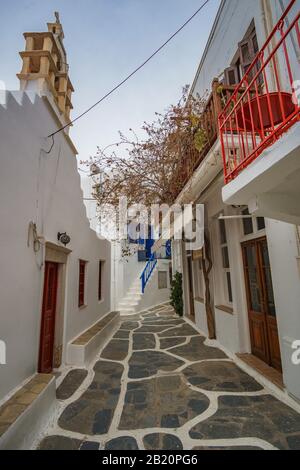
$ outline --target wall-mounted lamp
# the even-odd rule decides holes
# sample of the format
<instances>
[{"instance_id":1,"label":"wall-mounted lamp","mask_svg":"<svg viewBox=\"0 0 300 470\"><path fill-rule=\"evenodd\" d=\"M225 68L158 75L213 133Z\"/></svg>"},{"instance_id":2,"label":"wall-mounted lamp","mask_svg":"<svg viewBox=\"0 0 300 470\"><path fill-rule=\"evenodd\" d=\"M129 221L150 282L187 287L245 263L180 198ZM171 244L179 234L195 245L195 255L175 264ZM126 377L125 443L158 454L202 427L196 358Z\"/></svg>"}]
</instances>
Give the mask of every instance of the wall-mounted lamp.
<instances>
[{"instance_id":1,"label":"wall-mounted lamp","mask_svg":"<svg viewBox=\"0 0 300 470\"><path fill-rule=\"evenodd\" d=\"M65 246L69 244L71 240L70 236L65 232L63 233L58 233L57 237L58 241L65 245Z\"/></svg>"}]
</instances>

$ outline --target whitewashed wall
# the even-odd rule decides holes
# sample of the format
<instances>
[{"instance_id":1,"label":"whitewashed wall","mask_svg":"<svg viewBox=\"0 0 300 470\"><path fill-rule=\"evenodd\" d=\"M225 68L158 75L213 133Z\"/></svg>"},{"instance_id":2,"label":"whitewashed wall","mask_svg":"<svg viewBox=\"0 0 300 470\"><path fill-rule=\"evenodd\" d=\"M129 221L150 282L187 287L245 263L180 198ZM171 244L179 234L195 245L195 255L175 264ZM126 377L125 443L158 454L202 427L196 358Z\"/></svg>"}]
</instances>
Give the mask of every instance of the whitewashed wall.
<instances>
[{"instance_id":1,"label":"whitewashed wall","mask_svg":"<svg viewBox=\"0 0 300 470\"><path fill-rule=\"evenodd\" d=\"M230 65L238 49L238 44L244 37L252 21L254 19L259 46L262 46L271 31L272 26L276 23L282 14L282 8L279 0L225 0L222 3L213 29L194 81L193 88L193 92L204 96L207 90L211 91L211 86L213 78L222 76L224 69ZM300 0L297 1L290 15L290 18L294 17L295 12L300 6ZM292 63L295 63L295 54L289 42L288 47L291 54ZM282 3L285 8L289 4L289 0L283 0Z\"/></svg>"},{"instance_id":2,"label":"whitewashed wall","mask_svg":"<svg viewBox=\"0 0 300 470\"><path fill-rule=\"evenodd\" d=\"M0 338L7 343L7 366L0 366L0 399L37 370L40 329L43 276L43 267L38 266L43 262L43 252L35 255L31 246L27 246L28 225L32 221L37 223L38 234L45 236L46 241L57 243L57 233L66 231L72 237L69 247L72 251L68 258L66 284L64 345L110 310L110 245L108 241L98 239L95 233L90 229L83 203L76 158L71 148L62 134L56 135L54 147L50 153L41 152L42 149L50 150L51 141L44 138L57 127L46 100L33 94L29 96L18 91L14 96L8 93L6 106L0 106L0 158L1 162L0 181L0 262ZM87 273L86 308L78 309L78 259L88 260ZM103 280L104 301L98 303L98 263L100 259L105 261Z\"/></svg>"},{"instance_id":3,"label":"whitewashed wall","mask_svg":"<svg viewBox=\"0 0 300 470\"><path fill-rule=\"evenodd\" d=\"M229 215L233 213L231 209L223 203L221 194L222 180L220 177L219 180L203 199L207 209L207 222L211 238L211 251L213 264L213 268L210 279L212 299L213 300L217 340L231 352L241 352L243 349L249 352L249 342L243 343L243 339L248 328L247 317L247 313L244 295L244 285L241 281L242 261L239 237L240 236L238 223L233 220L226 222L226 229L231 269L231 276L233 299L232 314L218 307L224 305L221 293L220 278L222 274L221 257L221 251L218 234L218 218L220 214ZM201 321L206 323L206 315L205 310L203 308Z\"/></svg>"},{"instance_id":4,"label":"whitewashed wall","mask_svg":"<svg viewBox=\"0 0 300 470\"><path fill-rule=\"evenodd\" d=\"M293 352L292 343L300 339L300 319L299 315L300 295L300 248L297 243L296 227L292 225L266 218L266 233L268 244L279 335L283 370L284 382L290 394L300 399L300 382L299 365L294 365L291 360ZM210 226L214 266L212 287L214 296L216 331L218 341L229 350L234 353L238 352L245 353L251 352L251 348L242 256L241 245L242 238L241 219L226 220L226 227L231 268L231 274L233 297L233 315L218 308L219 300L219 290L217 278L219 269L217 259L220 248L219 242L216 236L216 224L218 215L221 211L226 215L233 215L235 210L223 204L221 197L221 182L209 193L206 199L201 201L206 204ZM196 323L202 331L206 332L206 317L204 305L195 301Z\"/></svg>"},{"instance_id":5,"label":"whitewashed wall","mask_svg":"<svg viewBox=\"0 0 300 470\"><path fill-rule=\"evenodd\" d=\"M284 223L267 220L266 231L269 247L274 291L285 381L288 391L299 399L300 395L300 379L299 366L294 366L291 361L291 342L300 338L300 320L299 311L300 299L299 256L295 227ZM281 2L285 8L290 0L277 1L269 0L223 0L205 51L192 86L192 92L203 96L211 87L212 82L215 77L222 77L223 72L230 64L238 49L238 44L243 38L253 19L255 23L259 46L263 45L273 25L277 22L283 11ZM216 328L219 341L231 351L250 352L251 348L250 343L243 270L240 245L240 221L233 221L228 224L230 232L228 247L231 261L235 265L232 274L233 305L234 317L215 308ZM232 214L232 208L222 206L221 187L215 193L209 196L206 201L208 208L209 217L214 217L220 210L224 209L227 215ZM199 325L205 325L204 309L196 303L196 318ZM287 44L293 67L297 64L297 71L299 67L291 41ZM300 7L300 0L297 1L289 18L293 18L295 13ZM213 251L217 250L216 239L213 243ZM215 303L219 293L215 290Z\"/></svg>"},{"instance_id":6,"label":"whitewashed wall","mask_svg":"<svg viewBox=\"0 0 300 470\"><path fill-rule=\"evenodd\" d=\"M295 226L272 220L267 220L267 234L274 292L281 351L283 366L284 381L289 391L300 400L300 366L293 364L291 359L294 351L292 348L293 341L300 341L300 292L299 249L297 245Z\"/></svg>"},{"instance_id":7,"label":"whitewashed wall","mask_svg":"<svg viewBox=\"0 0 300 470\"><path fill-rule=\"evenodd\" d=\"M222 75L224 71L231 63L238 49L238 44L244 37L253 19L254 19L257 33L258 41L260 46L265 42L266 34L262 20L263 18L261 0L224 0L219 11L219 15L214 26L196 76L194 82L193 89L194 93L198 93L203 97L207 90L211 90L211 86L213 79Z\"/></svg>"},{"instance_id":8,"label":"whitewashed wall","mask_svg":"<svg viewBox=\"0 0 300 470\"><path fill-rule=\"evenodd\" d=\"M145 292L139 304L139 310L142 311L147 309L170 301L170 283L169 272L170 260L158 260L157 267L154 271L146 287ZM159 289L158 278L158 271L162 271L166 273L167 281L167 288L163 289Z\"/></svg>"},{"instance_id":9,"label":"whitewashed wall","mask_svg":"<svg viewBox=\"0 0 300 470\"><path fill-rule=\"evenodd\" d=\"M112 290L112 305L114 305L113 309L117 310L119 304L127 294L129 289L141 274L147 262L139 262L137 252L138 246L134 244L130 245L132 254L126 257L122 255L122 245L125 243L117 241L113 242L112 255L112 274L111 278Z\"/></svg>"},{"instance_id":10,"label":"whitewashed wall","mask_svg":"<svg viewBox=\"0 0 300 470\"><path fill-rule=\"evenodd\" d=\"M92 198L93 188L93 181L92 177L88 174L82 173L89 170L86 168L80 172L80 180L84 198L84 204L86 208L86 212L87 216L90 226L96 233L100 233L99 215L97 209L97 205L96 200Z\"/></svg>"},{"instance_id":11,"label":"whitewashed wall","mask_svg":"<svg viewBox=\"0 0 300 470\"><path fill-rule=\"evenodd\" d=\"M135 282L138 281L146 265L146 262L138 262L138 251L139 245L133 243L128 245L126 241L117 241L115 240L111 242L111 310L118 310L120 302L124 299ZM97 213L97 206L94 201L90 200L93 190L93 178L81 172L81 185L85 198L84 202L91 228L98 232L102 229L99 223L99 213ZM142 308L147 308L169 300L169 288L163 292L159 289L156 281L151 282L151 288L148 288L142 302ZM129 249L131 254L126 255L122 254L122 246L125 250ZM108 230L108 237L112 236L113 232ZM160 250L163 255L166 252L164 247ZM154 272L153 277L158 276Z\"/></svg>"},{"instance_id":12,"label":"whitewashed wall","mask_svg":"<svg viewBox=\"0 0 300 470\"><path fill-rule=\"evenodd\" d=\"M173 275L177 274L175 273L177 272L182 273L182 241L180 240L173 240L172 243L172 249L171 247L172 253L172 265Z\"/></svg>"},{"instance_id":13,"label":"whitewashed wall","mask_svg":"<svg viewBox=\"0 0 300 470\"><path fill-rule=\"evenodd\" d=\"M123 291L123 295L126 295L128 290L132 285L135 280L140 276L146 265L146 262L139 262L138 259L138 252L137 254L138 245L132 244L130 245L132 252L131 256L121 258L121 262L120 263L122 267L124 274Z\"/></svg>"},{"instance_id":14,"label":"whitewashed wall","mask_svg":"<svg viewBox=\"0 0 300 470\"><path fill-rule=\"evenodd\" d=\"M195 300L195 318L196 324L202 333L208 336L208 330L207 323L206 310L204 302Z\"/></svg>"}]
</instances>

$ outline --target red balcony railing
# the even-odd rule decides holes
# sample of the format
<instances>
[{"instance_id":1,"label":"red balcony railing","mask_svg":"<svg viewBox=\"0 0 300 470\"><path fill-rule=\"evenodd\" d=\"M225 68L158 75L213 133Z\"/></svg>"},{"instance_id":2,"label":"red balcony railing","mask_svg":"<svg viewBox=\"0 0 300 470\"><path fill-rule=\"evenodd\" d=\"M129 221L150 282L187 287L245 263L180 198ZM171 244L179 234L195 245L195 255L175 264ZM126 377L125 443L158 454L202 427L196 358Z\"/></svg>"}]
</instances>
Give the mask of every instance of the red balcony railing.
<instances>
[{"instance_id":1,"label":"red balcony railing","mask_svg":"<svg viewBox=\"0 0 300 470\"><path fill-rule=\"evenodd\" d=\"M297 0L292 0L265 43L255 58L232 96L219 116L219 126L222 149L225 181L226 184L233 179L246 167L258 157L262 152L276 141L300 119L299 97L297 97L295 87L300 84L300 32L299 25L300 15L299 11L294 12L295 5L299 5Z\"/></svg>"},{"instance_id":2,"label":"red balcony railing","mask_svg":"<svg viewBox=\"0 0 300 470\"><path fill-rule=\"evenodd\" d=\"M176 195L177 196L187 183L201 163L207 155L217 140L219 131L218 126L218 116L228 101L231 97L235 90L235 86L223 85L215 78L212 84L212 90L204 106L201 118L201 128L203 132L203 145L201 150L188 146L189 150L182 152L181 160L178 165L177 171L173 174L177 182Z\"/></svg>"}]
</instances>

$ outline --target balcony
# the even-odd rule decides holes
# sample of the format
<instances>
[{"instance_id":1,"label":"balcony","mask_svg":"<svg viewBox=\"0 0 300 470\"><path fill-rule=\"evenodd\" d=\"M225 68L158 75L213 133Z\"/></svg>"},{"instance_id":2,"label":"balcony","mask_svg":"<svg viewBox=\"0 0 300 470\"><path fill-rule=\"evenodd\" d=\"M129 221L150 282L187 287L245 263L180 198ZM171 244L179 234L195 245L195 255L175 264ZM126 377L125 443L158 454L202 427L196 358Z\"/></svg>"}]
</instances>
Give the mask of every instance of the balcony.
<instances>
[{"instance_id":1,"label":"balcony","mask_svg":"<svg viewBox=\"0 0 300 470\"><path fill-rule=\"evenodd\" d=\"M203 109L201 120L201 129L203 133L203 145L201 150L191 149L183 154L182 159L174 176L178 184L176 197L185 186L218 140L219 131L218 124L218 119L219 113L223 110L235 91L236 86L225 85L219 82L218 79L214 79L211 91Z\"/></svg>"},{"instance_id":2,"label":"balcony","mask_svg":"<svg viewBox=\"0 0 300 470\"><path fill-rule=\"evenodd\" d=\"M232 180L267 148L283 136L282 135L300 119L300 109L296 94L295 85L300 78L299 55L297 67L290 61L291 49L288 44L289 40L300 50L300 33L299 26L300 12L297 13L291 24L287 19L289 13L297 0L293 0L278 23L239 84L219 117L219 125L223 156L225 184ZM284 73L280 73L284 67L288 80L283 79ZM297 44L295 44L295 36L297 40Z\"/></svg>"},{"instance_id":3,"label":"balcony","mask_svg":"<svg viewBox=\"0 0 300 470\"><path fill-rule=\"evenodd\" d=\"M300 208L295 209L295 201L300 199L299 179L300 173L300 102L299 98L300 76L300 34L299 23L300 17L299 4L296 0L292 0L254 60L219 116L219 128L222 151L225 186L223 190L223 201L228 204L247 204L252 213L293 223L300 223Z\"/></svg>"}]
</instances>

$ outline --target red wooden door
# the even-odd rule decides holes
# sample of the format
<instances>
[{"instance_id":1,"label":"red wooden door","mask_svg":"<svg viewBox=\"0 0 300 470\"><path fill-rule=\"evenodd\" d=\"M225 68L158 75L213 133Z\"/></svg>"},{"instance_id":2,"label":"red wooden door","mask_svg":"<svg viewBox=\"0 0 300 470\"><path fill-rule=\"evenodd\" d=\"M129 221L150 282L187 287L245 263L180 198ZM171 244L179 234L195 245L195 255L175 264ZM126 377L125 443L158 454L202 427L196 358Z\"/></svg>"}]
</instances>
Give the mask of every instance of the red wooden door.
<instances>
[{"instance_id":1,"label":"red wooden door","mask_svg":"<svg viewBox=\"0 0 300 470\"><path fill-rule=\"evenodd\" d=\"M43 297L42 314L39 357L39 373L50 373L53 368L53 353L54 343L55 323L57 292L58 264L49 262L46 262L45 269L44 286Z\"/></svg>"},{"instance_id":2,"label":"red wooden door","mask_svg":"<svg viewBox=\"0 0 300 470\"><path fill-rule=\"evenodd\" d=\"M246 286L250 332L252 353L271 366L281 371L281 359L275 307L267 242L265 238L262 239L252 240L243 244L243 254Z\"/></svg>"}]
</instances>

